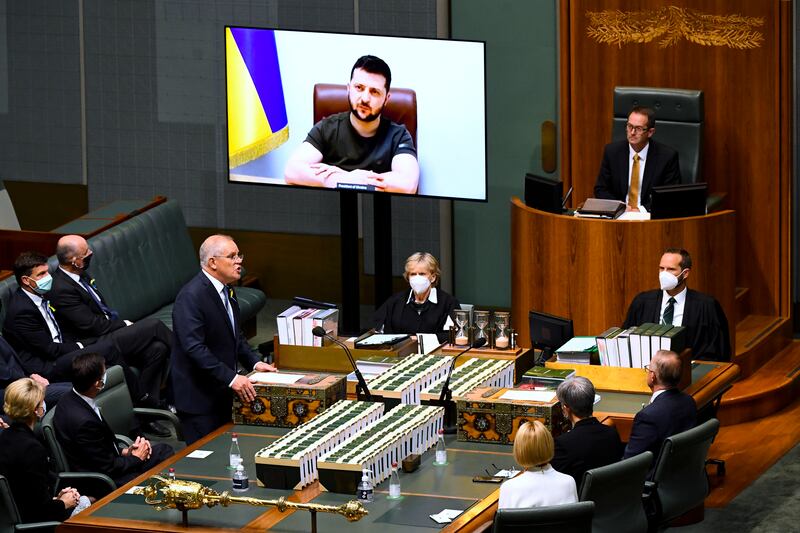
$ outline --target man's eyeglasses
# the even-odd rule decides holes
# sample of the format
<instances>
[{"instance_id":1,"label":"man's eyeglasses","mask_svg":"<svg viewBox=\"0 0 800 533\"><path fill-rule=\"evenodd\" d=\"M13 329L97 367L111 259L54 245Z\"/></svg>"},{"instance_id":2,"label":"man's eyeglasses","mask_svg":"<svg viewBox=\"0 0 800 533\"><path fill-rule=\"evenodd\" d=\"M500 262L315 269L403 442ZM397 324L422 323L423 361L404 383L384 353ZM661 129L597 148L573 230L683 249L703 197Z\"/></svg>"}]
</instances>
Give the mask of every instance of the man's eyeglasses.
<instances>
[{"instance_id":1,"label":"man's eyeglasses","mask_svg":"<svg viewBox=\"0 0 800 533\"><path fill-rule=\"evenodd\" d=\"M650 128L646 126L635 126L631 123L627 123L626 125L626 129L631 132L634 132L638 134L644 133L644 132L649 130Z\"/></svg>"},{"instance_id":2,"label":"man's eyeglasses","mask_svg":"<svg viewBox=\"0 0 800 533\"><path fill-rule=\"evenodd\" d=\"M244 258L244 254L240 252L240 253L226 255L224 256L214 256L212 257L219 258L223 258L228 259L232 261L238 260L242 261Z\"/></svg>"},{"instance_id":3,"label":"man's eyeglasses","mask_svg":"<svg viewBox=\"0 0 800 533\"><path fill-rule=\"evenodd\" d=\"M643 369L647 372L648 372L652 371L649 364L645 365L644 364Z\"/></svg>"}]
</instances>

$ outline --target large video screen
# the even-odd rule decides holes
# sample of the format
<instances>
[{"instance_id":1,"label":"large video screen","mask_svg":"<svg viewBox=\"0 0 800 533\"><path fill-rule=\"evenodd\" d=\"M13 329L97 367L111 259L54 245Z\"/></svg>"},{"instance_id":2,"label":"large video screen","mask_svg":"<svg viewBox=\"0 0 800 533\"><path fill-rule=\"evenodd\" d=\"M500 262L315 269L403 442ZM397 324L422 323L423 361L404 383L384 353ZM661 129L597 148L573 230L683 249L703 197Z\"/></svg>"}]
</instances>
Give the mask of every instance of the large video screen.
<instances>
[{"instance_id":1,"label":"large video screen","mask_svg":"<svg viewBox=\"0 0 800 533\"><path fill-rule=\"evenodd\" d=\"M289 187L312 187L483 201L487 200L485 84L485 43L477 42L309 32L225 26L227 127L229 181Z\"/></svg>"}]
</instances>

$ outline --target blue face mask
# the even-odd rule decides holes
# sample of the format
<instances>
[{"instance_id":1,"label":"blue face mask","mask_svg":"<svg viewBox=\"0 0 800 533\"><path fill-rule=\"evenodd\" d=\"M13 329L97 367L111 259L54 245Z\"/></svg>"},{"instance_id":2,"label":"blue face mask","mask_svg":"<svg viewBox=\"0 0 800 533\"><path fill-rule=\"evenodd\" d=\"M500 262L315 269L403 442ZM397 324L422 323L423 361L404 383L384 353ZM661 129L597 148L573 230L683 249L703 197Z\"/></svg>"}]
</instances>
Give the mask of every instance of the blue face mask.
<instances>
[{"instance_id":1,"label":"blue face mask","mask_svg":"<svg viewBox=\"0 0 800 533\"><path fill-rule=\"evenodd\" d=\"M50 291L52 286L53 280L52 276L48 273L38 280L34 280L36 284L36 287L32 289L39 295L43 295Z\"/></svg>"}]
</instances>

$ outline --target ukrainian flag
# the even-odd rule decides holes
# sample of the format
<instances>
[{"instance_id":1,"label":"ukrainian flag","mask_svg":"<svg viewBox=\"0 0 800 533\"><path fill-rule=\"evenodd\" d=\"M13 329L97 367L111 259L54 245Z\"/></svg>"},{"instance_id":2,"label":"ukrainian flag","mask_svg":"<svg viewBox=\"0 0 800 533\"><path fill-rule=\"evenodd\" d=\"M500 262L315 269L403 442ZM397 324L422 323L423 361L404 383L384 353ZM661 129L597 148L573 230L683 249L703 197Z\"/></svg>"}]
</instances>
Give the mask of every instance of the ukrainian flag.
<instances>
[{"instance_id":1,"label":"ukrainian flag","mask_svg":"<svg viewBox=\"0 0 800 533\"><path fill-rule=\"evenodd\" d=\"M226 51L229 166L233 168L253 160L273 150L285 142L289 136L287 116L274 31L231 27L226 29Z\"/></svg>"}]
</instances>

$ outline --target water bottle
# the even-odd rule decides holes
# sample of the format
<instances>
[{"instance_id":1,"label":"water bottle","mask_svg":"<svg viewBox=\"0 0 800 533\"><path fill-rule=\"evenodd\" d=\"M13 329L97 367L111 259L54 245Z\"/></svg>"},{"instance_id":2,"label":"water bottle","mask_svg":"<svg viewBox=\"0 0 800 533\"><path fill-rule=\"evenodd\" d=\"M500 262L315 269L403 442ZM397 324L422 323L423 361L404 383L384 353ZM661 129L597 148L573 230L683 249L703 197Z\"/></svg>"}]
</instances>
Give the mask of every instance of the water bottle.
<instances>
[{"instance_id":1,"label":"water bottle","mask_svg":"<svg viewBox=\"0 0 800 533\"><path fill-rule=\"evenodd\" d=\"M238 464L242 462L241 454L238 442L238 433L232 433L232 440L229 455L229 468L235 470Z\"/></svg>"},{"instance_id":2,"label":"water bottle","mask_svg":"<svg viewBox=\"0 0 800 533\"><path fill-rule=\"evenodd\" d=\"M245 492L249 490L249 480L246 472L240 460L237 465L234 473L232 477L232 488L234 492Z\"/></svg>"},{"instance_id":3,"label":"water bottle","mask_svg":"<svg viewBox=\"0 0 800 533\"><path fill-rule=\"evenodd\" d=\"M447 464L447 453L445 445L444 436L444 430L439 428L438 433L438 438L435 450L435 458L434 465L443 465Z\"/></svg>"},{"instance_id":4,"label":"water bottle","mask_svg":"<svg viewBox=\"0 0 800 533\"><path fill-rule=\"evenodd\" d=\"M389 485L389 499L401 499L401 488L397 462L393 462L390 476Z\"/></svg>"},{"instance_id":5,"label":"water bottle","mask_svg":"<svg viewBox=\"0 0 800 533\"><path fill-rule=\"evenodd\" d=\"M357 492L356 496L358 501L362 503L370 503L374 501L373 486L370 478L370 474L369 470L365 469L362 472L362 478L357 487Z\"/></svg>"},{"instance_id":6,"label":"water bottle","mask_svg":"<svg viewBox=\"0 0 800 533\"><path fill-rule=\"evenodd\" d=\"M172 467L170 467L168 473L168 479L171 481L175 481L176 479L175 469Z\"/></svg>"}]
</instances>

